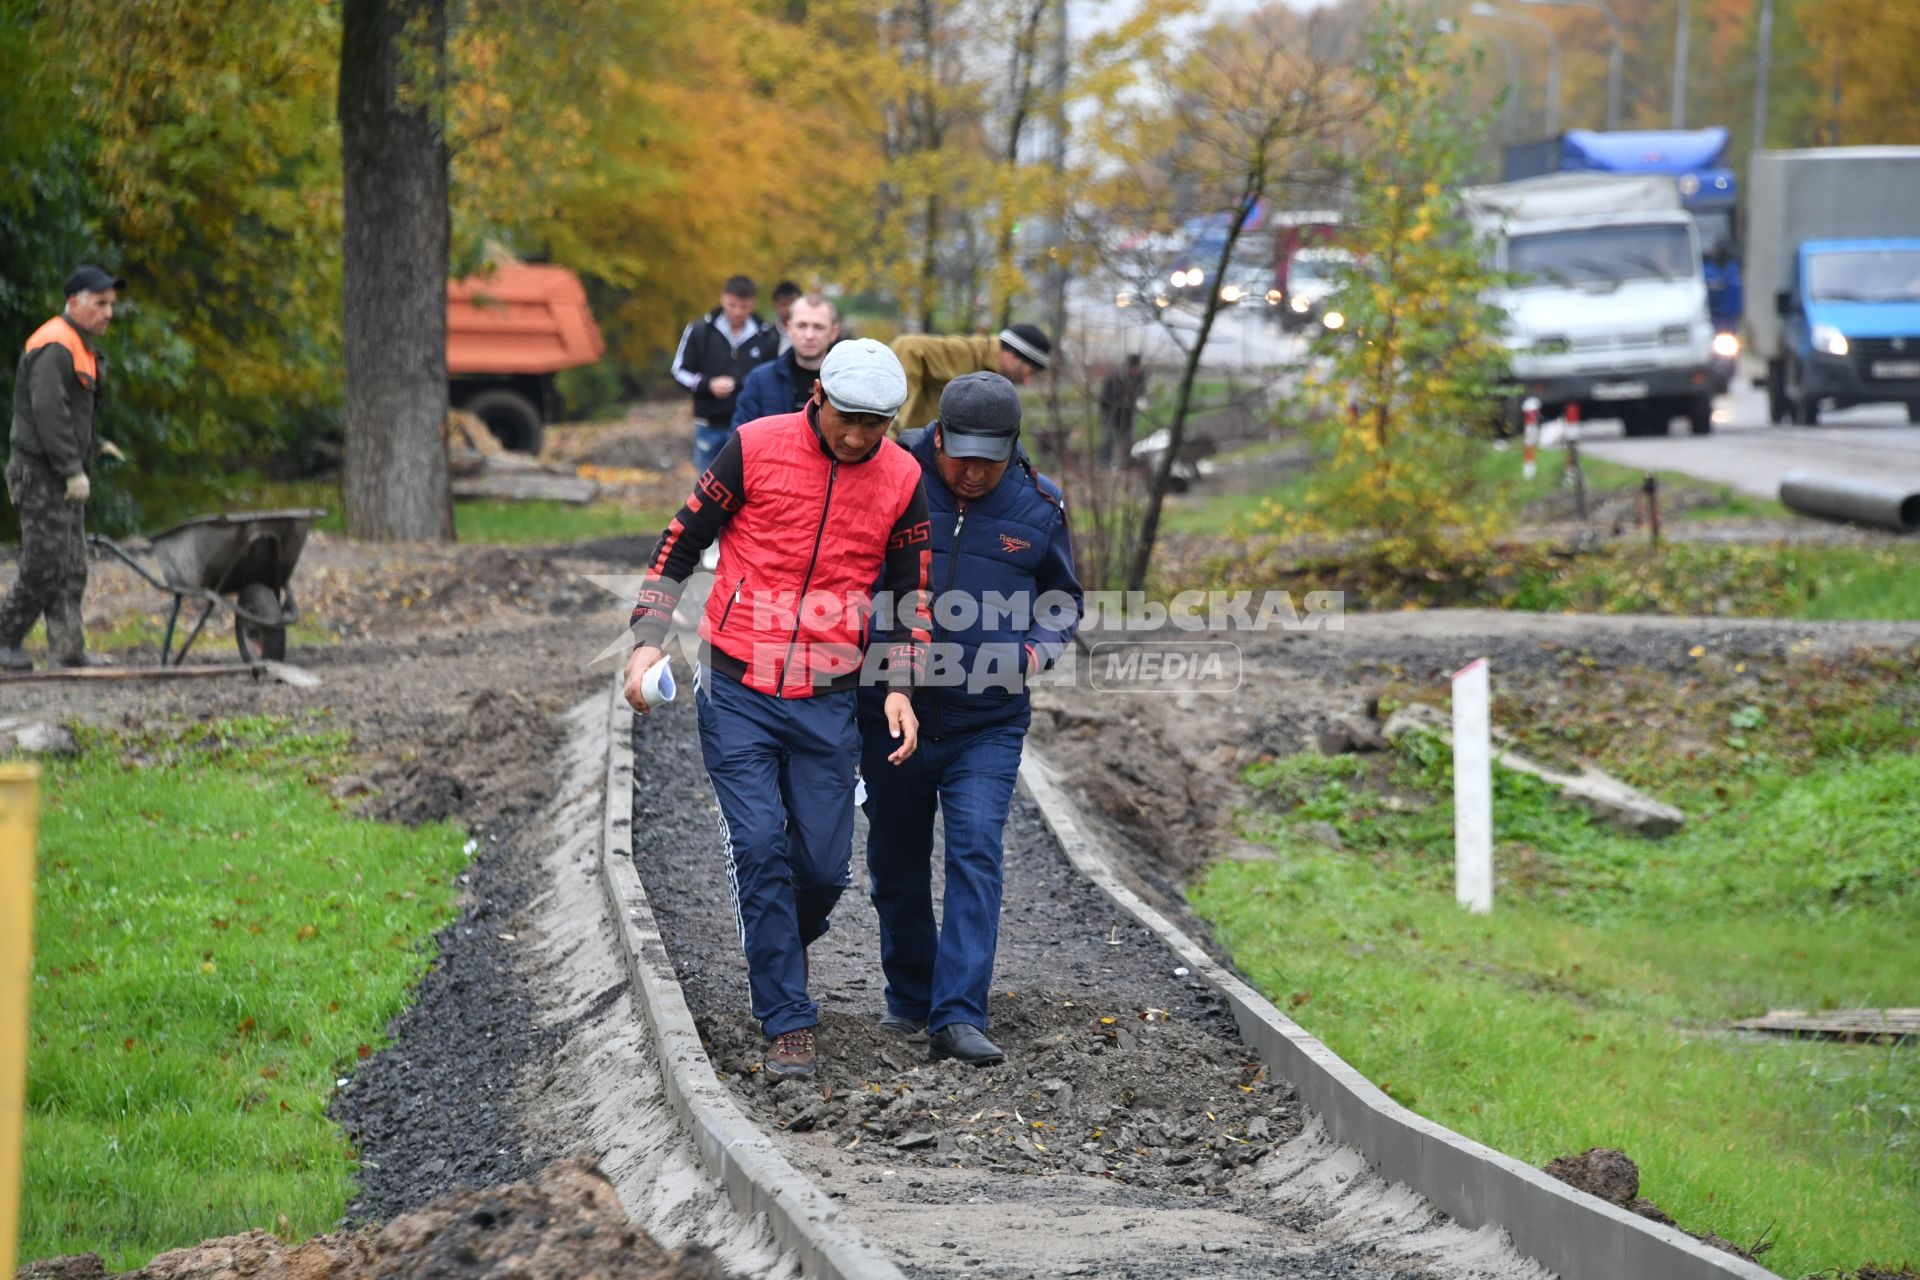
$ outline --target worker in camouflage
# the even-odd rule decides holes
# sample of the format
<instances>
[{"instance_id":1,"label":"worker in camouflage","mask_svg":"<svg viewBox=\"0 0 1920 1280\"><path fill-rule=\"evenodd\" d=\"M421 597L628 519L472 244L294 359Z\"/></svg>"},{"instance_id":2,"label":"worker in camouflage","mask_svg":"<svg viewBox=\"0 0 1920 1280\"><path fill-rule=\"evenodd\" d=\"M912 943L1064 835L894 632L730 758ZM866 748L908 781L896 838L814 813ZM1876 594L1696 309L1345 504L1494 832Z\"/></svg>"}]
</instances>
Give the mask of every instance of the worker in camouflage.
<instances>
[{"instance_id":1,"label":"worker in camouflage","mask_svg":"<svg viewBox=\"0 0 1920 1280\"><path fill-rule=\"evenodd\" d=\"M85 652L81 606L87 579L87 549L83 512L91 491L90 469L97 454L121 458L119 449L98 439L94 419L105 363L90 340L106 333L122 281L95 267L85 266L68 277L66 310L40 327L27 341L16 379L6 487L23 531L18 576L0 606L0 670L31 670L32 663L22 646L29 629L45 615L50 656L66 667L105 665L105 660Z\"/></svg>"}]
</instances>

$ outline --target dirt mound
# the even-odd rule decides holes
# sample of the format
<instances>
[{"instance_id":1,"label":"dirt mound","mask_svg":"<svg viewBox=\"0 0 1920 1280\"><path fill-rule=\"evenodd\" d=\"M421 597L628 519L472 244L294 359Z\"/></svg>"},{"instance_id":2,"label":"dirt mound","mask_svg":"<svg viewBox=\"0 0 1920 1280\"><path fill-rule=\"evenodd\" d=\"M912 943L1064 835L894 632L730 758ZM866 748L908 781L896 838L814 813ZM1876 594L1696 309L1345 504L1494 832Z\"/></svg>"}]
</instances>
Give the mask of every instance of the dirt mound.
<instances>
[{"instance_id":1,"label":"dirt mound","mask_svg":"<svg viewBox=\"0 0 1920 1280\"><path fill-rule=\"evenodd\" d=\"M1607 1148L1590 1148L1577 1156L1560 1156L1543 1167L1547 1174L1582 1191L1650 1220L1684 1231L1675 1220L1651 1201L1639 1196L1639 1172L1636 1164L1621 1151ZM1764 1243L1747 1250L1711 1232L1697 1233L1687 1231L1697 1240L1752 1262L1767 1249Z\"/></svg>"},{"instance_id":2,"label":"dirt mound","mask_svg":"<svg viewBox=\"0 0 1920 1280\"><path fill-rule=\"evenodd\" d=\"M532 1180L479 1191L462 1190L396 1219L377 1232L331 1234L291 1248L265 1232L254 1231L161 1254L140 1270L120 1274L117 1280L426 1280L721 1280L724 1274L709 1252L697 1245L672 1256L630 1223L610 1183L592 1162L570 1161L551 1166ZM19 1270L19 1280L92 1280L108 1276L96 1254L30 1263Z\"/></svg>"},{"instance_id":3,"label":"dirt mound","mask_svg":"<svg viewBox=\"0 0 1920 1280\"><path fill-rule=\"evenodd\" d=\"M461 713L440 716L419 749L407 758L387 762L375 768L368 780L380 792L367 805L369 817L414 825L462 816L474 828L484 820L536 807L550 787L549 767L559 741L559 730L535 703L511 688L491 687L480 690Z\"/></svg>"},{"instance_id":4,"label":"dirt mound","mask_svg":"<svg viewBox=\"0 0 1920 1280\"><path fill-rule=\"evenodd\" d=\"M1250 1052L1155 1010L1098 1007L1055 994L1026 992L992 997L990 1034L1009 1056L1004 1066L981 1070L950 1061L929 1063L925 1037L903 1038L861 1018L828 1012L820 1028L821 1068L809 1081L776 1081L763 1071L765 1041L746 1015L718 1017L701 1027L717 1069L759 1085L739 1091L763 1123L793 1131L830 1132L836 1145L884 1165L956 1167L1033 1174L1079 1171L1136 1186L1195 1195L1217 1194L1234 1173L1298 1134L1304 1121L1290 1085L1273 1083Z\"/></svg>"},{"instance_id":5,"label":"dirt mound","mask_svg":"<svg viewBox=\"0 0 1920 1280\"><path fill-rule=\"evenodd\" d=\"M1619 1150L1595 1147L1575 1156L1566 1156L1555 1159L1543 1168L1547 1174L1584 1192L1620 1207L1629 1207L1639 1196L1639 1173L1636 1164Z\"/></svg>"}]
</instances>

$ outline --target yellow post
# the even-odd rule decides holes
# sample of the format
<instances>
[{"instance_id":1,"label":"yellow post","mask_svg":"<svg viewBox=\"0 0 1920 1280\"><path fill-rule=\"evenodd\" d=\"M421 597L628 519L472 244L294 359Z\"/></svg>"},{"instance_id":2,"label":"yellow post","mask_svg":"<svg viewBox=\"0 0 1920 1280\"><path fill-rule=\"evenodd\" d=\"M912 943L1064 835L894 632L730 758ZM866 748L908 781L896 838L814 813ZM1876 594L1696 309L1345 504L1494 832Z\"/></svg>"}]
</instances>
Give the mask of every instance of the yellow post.
<instances>
[{"instance_id":1,"label":"yellow post","mask_svg":"<svg viewBox=\"0 0 1920 1280\"><path fill-rule=\"evenodd\" d=\"M31 985L33 900L39 769L33 764L0 764L0 1277L12 1277L16 1268L22 1138L24 1123L28 1004Z\"/></svg>"}]
</instances>

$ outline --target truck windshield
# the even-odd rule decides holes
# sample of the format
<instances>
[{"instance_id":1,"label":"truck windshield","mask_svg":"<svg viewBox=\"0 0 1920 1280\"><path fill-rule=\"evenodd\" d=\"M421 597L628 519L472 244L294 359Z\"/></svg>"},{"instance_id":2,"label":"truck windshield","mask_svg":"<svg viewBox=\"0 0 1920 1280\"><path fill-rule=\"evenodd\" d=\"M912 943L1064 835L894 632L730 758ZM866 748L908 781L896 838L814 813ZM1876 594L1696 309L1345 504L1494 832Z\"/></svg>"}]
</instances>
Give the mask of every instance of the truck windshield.
<instances>
[{"instance_id":1,"label":"truck windshield","mask_svg":"<svg viewBox=\"0 0 1920 1280\"><path fill-rule=\"evenodd\" d=\"M1679 279L1695 276L1698 268L1686 227L1670 224L1598 227L1512 236L1508 244L1508 269L1534 285L1623 281L1642 278Z\"/></svg>"},{"instance_id":2,"label":"truck windshield","mask_svg":"<svg viewBox=\"0 0 1920 1280\"><path fill-rule=\"evenodd\" d=\"M1697 210L1694 215L1703 257L1716 261L1723 257L1736 256L1738 252L1732 211L1727 209Z\"/></svg>"},{"instance_id":3,"label":"truck windshield","mask_svg":"<svg viewBox=\"0 0 1920 1280\"><path fill-rule=\"evenodd\" d=\"M1897 302L1920 301L1920 249L1890 249L1886 250L1819 253L1811 256L1808 265L1808 296L1815 302Z\"/></svg>"},{"instance_id":4,"label":"truck windshield","mask_svg":"<svg viewBox=\"0 0 1920 1280\"><path fill-rule=\"evenodd\" d=\"M1331 282L1338 271L1345 267L1351 260L1348 255L1323 251L1315 256L1296 255L1289 268L1289 281L1296 284L1312 282Z\"/></svg>"}]
</instances>

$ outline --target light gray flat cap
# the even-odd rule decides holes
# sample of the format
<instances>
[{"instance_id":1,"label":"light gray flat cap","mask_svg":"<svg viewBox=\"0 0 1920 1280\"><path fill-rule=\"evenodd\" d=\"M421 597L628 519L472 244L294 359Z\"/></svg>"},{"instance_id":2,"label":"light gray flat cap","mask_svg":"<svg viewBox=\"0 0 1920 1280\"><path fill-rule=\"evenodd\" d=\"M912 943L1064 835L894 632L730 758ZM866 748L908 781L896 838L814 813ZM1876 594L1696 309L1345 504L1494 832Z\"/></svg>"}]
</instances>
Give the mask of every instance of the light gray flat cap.
<instances>
[{"instance_id":1,"label":"light gray flat cap","mask_svg":"<svg viewBox=\"0 0 1920 1280\"><path fill-rule=\"evenodd\" d=\"M819 376L826 399L841 413L894 417L908 397L907 379L899 360L886 345L868 337L839 342L829 352L822 365Z\"/></svg>"}]
</instances>

